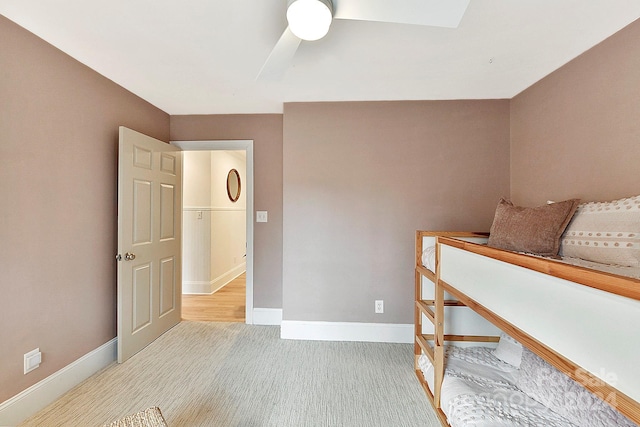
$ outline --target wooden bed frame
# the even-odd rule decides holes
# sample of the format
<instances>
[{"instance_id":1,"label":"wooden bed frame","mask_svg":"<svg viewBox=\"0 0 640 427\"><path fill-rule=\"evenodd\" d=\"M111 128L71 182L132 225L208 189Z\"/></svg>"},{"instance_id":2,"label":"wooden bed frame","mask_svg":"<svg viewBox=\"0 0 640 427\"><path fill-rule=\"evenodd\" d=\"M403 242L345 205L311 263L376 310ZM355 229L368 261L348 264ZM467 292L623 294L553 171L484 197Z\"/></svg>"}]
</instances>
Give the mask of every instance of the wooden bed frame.
<instances>
[{"instance_id":1,"label":"wooden bed frame","mask_svg":"<svg viewBox=\"0 0 640 427\"><path fill-rule=\"evenodd\" d=\"M640 342L640 280L575 266L553 260L496 249L472 242L486 241L489 233L416 231L415 292L415 372L443 426L449 425L440 405L440 391L444 375L444 344L448 341L497 342L499 338L496 333L479 335L445 334L445 320L454 314L444 315L452 307L466 307L517 340L536 354L610 404L634 422L640 424ZM436 245L436 272L428 270L422 263L424 238L433 239ZM423 352L434 366L433 394L418 366L418 359ZM430 284L433 294L425 298L425 286ZM425 333L424 319L430 323L431 333Z\"/></svg>"}]
</instances>

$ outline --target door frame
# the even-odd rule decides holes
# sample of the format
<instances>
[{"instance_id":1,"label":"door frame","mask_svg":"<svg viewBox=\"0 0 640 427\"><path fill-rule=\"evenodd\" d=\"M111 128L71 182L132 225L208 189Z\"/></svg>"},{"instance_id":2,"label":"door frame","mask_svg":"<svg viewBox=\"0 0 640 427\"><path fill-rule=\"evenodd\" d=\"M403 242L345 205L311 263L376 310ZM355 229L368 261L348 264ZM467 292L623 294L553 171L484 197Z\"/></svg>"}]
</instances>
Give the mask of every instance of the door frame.
<instances>
[{"instance_id":1,"label":"door frame","mask_svg":"<svg viewBox=\"0 0 640 427\"><path fill-rule=\"evenodd\" d=\"M253 140L193 140L189 141L171 141L170 144L178 147L184 151L246 151L246 185L242 184L246 191L246 237L247 241L246 256L246 297L245 320L245 324L253 324L253 270L254 264L253 260L254 248L254 223L253 219L254 203L254 173Z\"/></svg>"}]
</instances>

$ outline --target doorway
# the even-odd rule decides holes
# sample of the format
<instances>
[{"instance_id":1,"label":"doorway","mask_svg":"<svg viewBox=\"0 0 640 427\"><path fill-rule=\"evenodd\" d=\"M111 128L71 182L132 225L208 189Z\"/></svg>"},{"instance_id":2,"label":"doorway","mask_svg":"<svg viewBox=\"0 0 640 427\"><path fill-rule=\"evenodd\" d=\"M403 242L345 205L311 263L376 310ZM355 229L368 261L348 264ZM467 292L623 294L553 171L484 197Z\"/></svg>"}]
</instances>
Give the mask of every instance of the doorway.
<instances>
[{"instance_id":1,"label":"doorway","mask_svg":"<svg viewBox=\"0 0 640 427\"><path fill-rule=\"evenodd\" d=\"M183 246L183 265L185 269L193 271L216 271L210 279L186 281L183 286L186 291L202 294L203 298L197 298L206 303L209 298L212 303L224 305L244 293L244 323L253 324L253 140L245 140L215 141L174 141L170 143L184 150L186 159L190 156L202 165L210 162L211 186L215 189L199 191L205 200L198 201L198 194L188 194L194 188L185 188L183 207L185 218L183 234L186 242L190 233L198 239L195 245ZM237 229L236 236L243 233L247 238L231 243L224 243L229 246L218 251L208 238L214 240L230 230L242 227L242 233ZM234 202L231 195L224 188L228 174L234 168L241 174L240 188L240 197ZM188 257L192 257L194 249L206 251L197 255L197 260L188 261ZM225 200L220 199L220 182L224 175L223 192ZM238 223L242 206L244 227ZM216 226L216 217L221 221L227 221ZM229 307L221 307L222 311L229 313ZM214 200L207 202L206 197L210 194ZM185 302L190 299L192 295L184 295ZM207 173L199 178L206 181ZM185 159L185 171L189 165ZM218 321L231 321L221 318ZM207 243L211 252L207 252Z\"/></svg>"}]
</instances>

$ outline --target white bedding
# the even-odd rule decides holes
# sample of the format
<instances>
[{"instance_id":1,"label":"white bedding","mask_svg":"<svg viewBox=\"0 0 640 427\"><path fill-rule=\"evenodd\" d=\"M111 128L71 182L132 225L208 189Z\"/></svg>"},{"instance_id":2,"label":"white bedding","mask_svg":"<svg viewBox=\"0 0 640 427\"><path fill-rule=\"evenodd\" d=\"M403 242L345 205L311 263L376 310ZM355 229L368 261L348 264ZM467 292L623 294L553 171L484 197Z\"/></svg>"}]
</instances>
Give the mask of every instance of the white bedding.
<instances>
[{"instance_id":1,"label":"white bedding","mask_svg":"<svg viewBox=\"0 0 640 427\"><path fill-rule=\"evenodd\" d=\"M452 427L472 426L477 427L507 426L518 427L574 427L574 425L534 400L518 389L515 384L518 377L518 370L493 356L492 349L484 347L476 347L462 348L450 346L445 351L446 367L441 394L441 407ZM433 391L433 367L427 357L422 355L419 360L419 365L431 390Z\"/></svg>"},{"instance_id":2,"label":"white bedding","mask_svg":"<svg viewBox=\"0 0 640 427\"><path fill-rule=\"evenodd\" d=\"M609 273L633 278L640 279L640 267L623 266L606 264L589 261L578 258L562 257L561 260L566 263Z\"/></svg>"},{"instance_id":3,"label":"white bedding","mask_svg":"<svg viewBox=\"0 0 640 427\"><path fill-rule=\"evenodd\" d=\"M470 426L475 427L507 426L514 427L580 427L635 426L629 420L538 357L526 350L522 370L496 359L493 349L485 347L460 347L448 346L445 351L446 368L441 393L441 407L452 427ZM425 355L419 357L419 367L433 393L433 366ZM558 409L553 410L541 402Z\"/></svg>"},{"instance_id":4,"label":"white bedding","mask_svg":"<svg viewBox=\"0 0 640 427\"><path fill-rule=\"evenodd\" d=\"M436 248L433 244L432 246L428 246L423 250L422 257L422 262L425 267L430 271L435 272L436 268L435 263L436 252Z\"/></svg>"}]
</instances>

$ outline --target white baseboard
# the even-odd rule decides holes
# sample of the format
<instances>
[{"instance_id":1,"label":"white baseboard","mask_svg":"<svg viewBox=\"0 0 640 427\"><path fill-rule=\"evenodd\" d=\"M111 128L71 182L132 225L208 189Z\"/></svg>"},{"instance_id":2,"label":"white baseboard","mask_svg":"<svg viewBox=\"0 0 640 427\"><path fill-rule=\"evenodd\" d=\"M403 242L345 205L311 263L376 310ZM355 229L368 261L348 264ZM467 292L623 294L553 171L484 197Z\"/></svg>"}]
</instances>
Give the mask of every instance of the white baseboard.
<instances>
[{"instance_id":1,"label":"white baseboard","mask_svg":"<svg viewBox=\"0 0 640 427\"><path fill-rule=\"evenodd\" d=\"M414 324L408 324L362 323L350 322L295 321L288 320L282 320L281 325L281 339L340 341L353 341L399 343L414 343Z\"/></svg>"},{"instance_id":2,"label":"white baseboard","mask_svg":"<svg viewBox=\"0 0 640 427\"><path fill-rule=\"evenodd\" d=\"M266 308L253 308L253 325L281 325L282 321L282 309Z\"/></svg>"},{"instance_id":3,"label":"white baseboard","mask_svg":"<svg viewBox=\"0 0 640 427\"><path fill-rule=\"evenodd\" d=\"M15 396L0 404L0 427L15 426L27 418L31 416L89 377L115 361L117 356L117 337L106 343L32 386Z\"/></svg>"},{"instance_id":4,"label":"white baseboard","mask_svg":"<svg viewBox=\"0 0 640 427\"><path fill-rule=\"evenodd\" d=\"M182 286L182 294L211 294L217 291L236 278L246 271L246 262L242 263L227 272L208 282L204 281L183 281Z\"/></svg>"},{"instance_id":5,"label":"white baseboard","mask_svg":"<svg viewBox=\"0 0 640 427\"><path fill-rule=\"evenodd\" d=\"M212 282L198 281L183 281L182 286L182 293L185 294L191 295L212 294Z\"/></svg>"}]
</instances>

